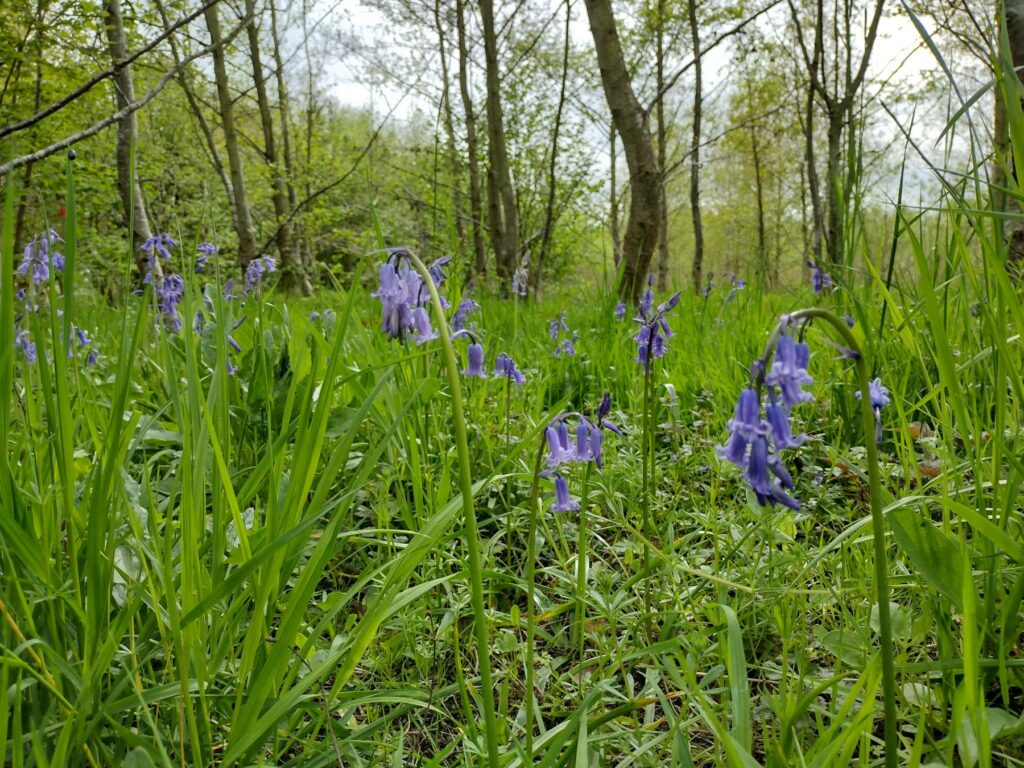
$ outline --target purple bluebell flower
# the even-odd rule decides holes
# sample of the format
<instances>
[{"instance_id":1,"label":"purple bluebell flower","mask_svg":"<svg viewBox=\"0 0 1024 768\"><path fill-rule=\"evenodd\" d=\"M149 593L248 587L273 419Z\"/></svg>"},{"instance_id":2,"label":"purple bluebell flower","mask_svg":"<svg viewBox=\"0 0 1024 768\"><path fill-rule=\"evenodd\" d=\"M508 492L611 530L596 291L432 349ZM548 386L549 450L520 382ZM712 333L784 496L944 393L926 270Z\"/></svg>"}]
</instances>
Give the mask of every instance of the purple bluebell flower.
<instances>
[{"instance_id":1,"label":"purple bluebell flower","mask_svg":"<svg viewBox=\"0 0 1024 768\"><path fill-rule=\"evenodd\" d=\"M227 335L227 342L236 353L241 353L242 349L236 340L231 335Z\"/></svg>"},{"instance_id":2,"label":"purple bluebell flower","mask_svg":"<svg viewBox=\"0 0 1024 768\"><path fill-rule=\"evenodd\" d=\"M707 279L705 285L702 290L702 294L703 298L707 299L712 291L714 287L713 277L714 273L712 272L708 274Z\"/></svg>"},{"instance_id":3,"label":"purple bluebell flower","mask_svg":"<svg viewBox=\"0 0 1024 768\"><path fill-rule=\"evenodd\" d=\"M792 336L783 335L778 340L771 369L765 379L766 383L779 389L784 406L788 409L800 403L812 400L813 396L801 388L814 382L806 369L809 359L809 347L805 344L794 340Z\"/></svg>"},{"instance_id":4,"label":"purple bluebell flower","mask_svg":"<svg viewBox=\"0 0 1024 768\"><path fill-rule=\"evenodd\" d=\"M465 327L467 316L474 313L479 309L479 305L471 299L467 298L463 298L460 302L458 307L452 317L452 328L457 331L461 330Z\"/></svg>"},{"instance_id":5,"label":"purple bluebell flower","mask_svg":"<svg viewBox=\"0 0 1024 768\"><path fill-rule=\"evenodd\" d=\"M569 328L566 321L566 312L563 310L559 318L549 321L549 335L552 340L557 340L562 331L569 332Z\"/></svg>"},{"instance_id":6,"label":"purple bluebell flower","mask_svg":"<svg viewBox=\"0 0 1024 768\"><path fill-rule=\"evenodd\" d=\"M437 259L433 262L427 268L432 280L436 287L440 288L446 280L447 276L443 268L452 261L450 256L444 256Z\"/></svg>"},{"instance_id":7,"label":"purple bluebell flower","mask_svg":"<svg viewBox=\"0 0 1024 768\"><path fill-rule=\"evenodd\" d=\"M572 339L565 339L557 346L553 352L553 356L575 356L577 351L576 350L575 344L579 337L575 337Z\"/></svg>"},{"instance_id":8,"label":"purple bluebell flower","mask_svg":"<svg viewBox=\"0 0 1024 768\"><path fill-rule=\"evenodd\" d=\"M498 355L493 373L506 378L512 383L518 385L522 385L525 379L522 373L518 368L510 356L503 352Z\"/></svg>"},{"instance_id":9,"label":"purple bluebell flower","mask_svg":"<svg viewBox=\"0 0 1024 768\"><path fill-rule=\"evenodd\" d=\"M552 424L545 429L545 436L548 444L549 452L547 459L548 468L552 469L565 462L573 461L575 455L569 444L568 428L564 422L560 422L556 425Z\"/></svg>"},{"instance_id":10,"label":"purple bluebell flower","mask_svg":"<svg viewBox=\"0 0 1024 768\"><path fill-rule=\"evenodd\" d=\"M718 456L742 468L746 467L747 446L757 437L765 433L768 425L761 419L759 398L756 390L748 388L741 393L736 406L734 418L727 423L727 427L730 431L729 439L724 446L717 446L716 451Z\"/></svg>"},{"instance_id":11,"label":"purple bluebell flower","mask_svg":"<svg viewBox=\"0 0 1024 768\"><path fill-rule=\"evenodd\" d=\"M226 359L226 369L228 374L234 376L237 372L238 368L230 359Z\"/></svg>"},{"instance_id":12,"label":"purple bluebell flower","mask_svg":"<svg viewBox=\"0 0 1024 768\"><path fill-rule=\"evenodd\" d=\"M552 512L560 513L579 510L579 503L572 499L569 495L568 487L564 478L560 476L556 476L554 483L555 487L555 502L551 508Z\"/></svg>"},{"instance_id":13,"label":"purple bluebell flower","mask_svg":"<svg viewBox=\"0 0 1024 768\"><path fill-rule=\"evenodd\" d=\"M412 319L414 327L415 340L418 345L439 338L439 332L432 327L428 309L423 306L419 306L412 311Z\"/></svg>"},{"instance_id":14,"label":"purple bluebell flower","mask_svg":"<svg viewBox=\"0 0 1024 768\"><path fill-rule=\"evenodd\" d=\"M869 382L869 393L871 406L875 416L875 424L876 428L875 435L876 444L881 444L883 437L883 432L881 420L881 409L891 402L890 393L889 389L882 384L879 377ZM862 392L859 390L854 393L858 400L862 399Z\"/></svg>"},{"instance_id":15,"label":"purple bluebell flower","mask_svg":"<svg viewBox=\"0 0 1024 768\"><path fill-rule=\"evenodd\" d=\"M583 463L594 460L594 456L591 450L590 435L591 430L588 424L581 420L577 426L576 433L576 437L575 452L573 456L573 461Z\"/></svg>"},{"instance_id":16,"label":"purple bluebell flower","mask_svg":"<svg viewBox=\"0 0 1024 768\"><path fill-rule=\"evenodd\" d=\"M205 316L202 309L198 309L195 316L193 324L193 330L197 333L201 333L206 323Z\"/></svg>"},{"instance_id":17,"label":"purple bluebell flower","mask_svg":"<svg viewBox=\"0 0 1024 768\"><path fill-rule=\"evenodd\" d=\"M528 295L528 273L524 262L515 271L512 278L512 293L524 297Z\"/></svg>"},{"instance_id":18,"label":"purple bluebell flower","mask_svg":"<svg viewBox=\"0 0 1024 768\"><path fill-rule=\"evenodd\" d=\"M37 360L36 347L29 337L27 330L21 328L15 336L15 344L22 352L28 364L35 364Z\"/></svg>"},{"instance_id":19,"label":"purple bluebell flower","mask_svg":"<svg viewBox=\"0 0 1024 768\"><path fill-rule=\"evenodd\" d=\"M626 316L627 308L625 303L620 301L617 304L614 311L615 316L618 321L624 320Z\"/></svg>"},{"instance_id":20,"label":"purple bluebell flower","mask_svg":"<svg viewBox=\"0 0 1024 768\"><path fill-rule=\"evenodd\" d=\"M86 360L87 366L93 366L97 363L98 359L98 355L95 348L90 348Z\"/></svg>"},{"instance_id":21,"label":"purple bluebell flower","mask_svg":"<svg viewBox=\"0 0 1024 768\"><path fill-rule=\"evenodd\" d=\"M844 315L844 319L849 329L853 329L855 325L855 319L851 313L847 313Z\"/></svg>"},{"instance_id":22,"label":"purple bluebell flower","mask_svg":"<svg viewBox=\"0 0 1024 768\"><path fill-rule=\"evenodd\" d=\"M654 276L650 275L648 279L648 286L641 297L638 306L639 314L642 319L646 320L653 310L654 306L654 297L653 290Z\"/></svg>"},{"instance_id":23,"label":"purple bluebell flower","mask_svg":"<svg viewBox=\"0 0 1024 768\"><path fill-rule=\"evenodd\" d=\"M204 242L197 246L197 255L194 268L196 273L201 273L205 270L209 258L217 253L217 246L210 242Z\"/></svg>"},{"instance_id":24,"label":"purple bluebell flower","mask_svg":"<svg viewBox=\"0 0 1024 768\"><path fill-rule=\"evenodd\" d=\"M812 269L811 280L813 290L815 294L820 294L832 286L832 279L830 275L819 267L816 263L809 261L808 266Z\"/></svg>"},{"instance_id":25,"label":"purple bluebell flower","mask_svg":"<svg viewBox=\"0 0 1024 768\"><path fill-rule=\"evenodd\" d=\"M676 292L666 301L654 308L653 275L648 287L642 297L639 306L639 315L635 320L642 326L633 339L637 346L637 354L634 360L644 366L645 373L649 371L649 366L653 360L663 357L666 352L665 339L673 335L665 315L675 308L681 298L681 292Z\"/></svg>"},{"instance_id":26,"label":"purple bluebell flower","mask_svg":"<svg viewBox=\"0 0 1024 768\"><path fill-rule=\"evenodd\" d=\"M24 276L31 274L31 281L35 285L45 282L50 278L51 270L58 271L63 271L65 263L64 255L54 249L57 243L64 242L55 230L50 229L35 236L25 247L22 261L17 270L17 274Z\"/></svg>"},{"instance_id":27,"label":"purple bluebell flower","mask_svg":"<svg viewBox=\"0 0 1024 768\"><path fill-rule=\"evenodd\" d=\"M478 343L470 343L467 353L468 363L467 368L462 370L462 375L475 376L481 378L487 378L487 375L483 368L484 356L483 347Z\"/></svg>"},{"instance_id":28,"label":"purple bluebell flower","mask_svg":"<svg viewBox=\"0 0 1024 768\"><path fill-rule=\"evenodd\" d=\"M622 431L613 423L606 419L611 410L611 396L609 392L605 392L600 403L597 414L597 426L600 428L607 428L616 434L622 436Z\"/></svg>"},{"instance_id":29,"label":"purple bluebell flower","mask_svg":"<svg viewBox=\"0 0 1024 768\"><path fill-rule=\"evenodd\" d=\"M786 494L778 483L773 482L769 474L772 468L769 458L767 437L759 435L754 440L751 446L750 454L744 478L754 491L760 505L780 503L791 509L800 509L799 501Z\"/></svg>"},{"instance_id":30,"label":"purple bluebell flower","mask_svg":"<svg viewBox=\"0 0 1024 768\"><path fill-rule=\"evenodd\" d=\"M82 347L88 346L92 341L89 337L86 331L78 327L73 326L74 332L79 342L79 346Z\"/></svg>"},{"instance_id":31,"label":"purple bluebell flower","mask_svg":"<svg viewBox=\"0 0 1024 768\"><path fill-rule=\"evenodd\" d=\"M603 468L603 432L598 426L590 431L589 439L591 456L599 470Z\"/></svg>"},{"instance_id":32,"label":"purple bluebell flower","mask_svg":"<svg viewBox=\"0 0 1024 768\"><path fill-rule=\"evenodd\" d=\"M179 275L173 273L156 278L154 282L154 293L157 298L159 308L164 318L165 325L177 334L181 328L181 322L177 308L184 295L185 284L183 278Z\"/></svg>"},{"instance_id":33,"label":"purple bluebell flower","mask_svg":"<svg viewBox=\"0 0 1024 768\"><path fill-rule=\"evenodd\" d=\"M246 280L245 289L245 295L251 294L261 279L267 274L274 272L276 268L276 262L273 257L267 256L252 259L247 266L245 276Z\"/></svg>"},{"instance_id":34,"label":"purple bluebell flower","mask_svg":"<svg viewBox=\"0 0 1024 768\"><path fill-rule=\"evenodd\" d=\"M783 407L773 403L769 403L766 408L766 418L771 430L772 443L777 451L802 445L806 439L806 435L801 434L794 437L791 432L787 412Z\"/></svg>"},{"instance_id":35,"label":"purple bluebell flower","mask_svg":"<svg viewBox=\"0 0 1024 768\"><path fill-rule=\"evenodd\" d=\"M140 246L141 250L149 253L151 259L154 253L167 262L171 257L170 248L175 248L179 245L172 239L167 232L157 234L144 241Z\"/></svg>"},{"instance_id":36,"label":"purple bluebell flower","mask_svg":"<svg viewBox=\"0 0 1024 768\"><path fill-rule=\"evenodd\" d=\"M229 301L237 298L234 293L234 278L229 278L225 283L223 287L223 295L224 299ZM208 306L212 308L212 301L208 302Z\"/></svg>"}]
</instances>

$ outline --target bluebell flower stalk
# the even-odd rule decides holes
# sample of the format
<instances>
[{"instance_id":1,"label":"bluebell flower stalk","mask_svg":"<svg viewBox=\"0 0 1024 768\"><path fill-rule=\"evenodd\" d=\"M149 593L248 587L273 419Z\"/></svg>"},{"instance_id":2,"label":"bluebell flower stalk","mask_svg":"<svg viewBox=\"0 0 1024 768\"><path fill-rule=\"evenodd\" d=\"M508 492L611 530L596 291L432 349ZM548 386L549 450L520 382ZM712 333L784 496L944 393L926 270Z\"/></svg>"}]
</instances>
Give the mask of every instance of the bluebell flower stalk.
<instances>
[{"instance_id":1,"label":"bluebell flower stalk","mask_svg":"<svg viewBox=\"0 0 1024 768\"><path fill-rule=\"evenodd\" d=\"M821 320L833 328L851 354L843 356L852 361L857 371L862 427L864 432L872 525L874 575L882 668L885 763L887 768L896 768L899 751L897 727L896 692L885 521L882 508L882 490L878 452L881 425L880 410L890 402L890 393L878 378L871 380L869 362L845 320L824 309L811 308L784 315L769 339L763 355L751 368L751 386L741 394L734 419L729 422L730 436L728 443L719 448L719 456L744 468L744 479L751 485L760 503L780 503L788 507L799 503L782 489L792 489L793 481L778 455L779 451L798 445L804 437L791 435L786 417L792 406L810 397L801 387L811 382L806 370L809 353L806 345L792 337L791 332L805 321ZM769 387L769 402L765 420L761 421L759 391L762 385ZM775 453L769 451L769 441L774 441ZM781 408L775 401L776 394L783 402ZM775 356L771 370L766 365Z\"/></svg>"},{"instance_id":2,"label":"bluebell flower stalk","mask_svg":"<svg viewBox=\"0 0 1024 768\"><path fill-rule=\"evenodd\" d=\"M437 288L427 268L415 254L405 251L404 256L422 278L435 312L451 394L453 429L458 456L460 492L462 496L465 531L464 541L466 547L480 682L480 699L482 703L487 766L491 768L500 768L500 753L490 660L489 632L484 601L483 576L478 529L474 506L470 457L458 362L444 316L444 310Z\"/></svg>"}]
</instances>

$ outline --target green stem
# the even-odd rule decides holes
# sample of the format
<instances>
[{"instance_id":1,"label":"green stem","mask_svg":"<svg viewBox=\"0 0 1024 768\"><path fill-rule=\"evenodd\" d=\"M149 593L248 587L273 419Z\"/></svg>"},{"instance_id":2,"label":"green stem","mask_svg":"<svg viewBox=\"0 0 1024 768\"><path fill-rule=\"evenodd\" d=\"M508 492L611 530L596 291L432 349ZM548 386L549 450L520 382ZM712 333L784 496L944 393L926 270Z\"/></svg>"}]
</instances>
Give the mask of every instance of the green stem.
<instances>
[{"instance_id":1,"label":"green stem","mask_svg":"<svg viewBox=\"0 0 1024 768\"><path fill-rule=\"evenodd\" d=\"M533 765L533 733L535 669L534 656L534 645L536 617L535 602L536 541L540 497L539 490L541 466L545 449L545 437L542 431L535 462L532 481L529 514L526 572L525 579L527 587L527 619L526 664L524 703L526 709L525 724L525 742L527 765Z\"/></svg>"},{"instance_id":2,"label":"green stem","mask_svg":"<svg viewBox=\"0 0 1024 768\"><path fill-rule=\"evenodd\" d=\"M511 474L506 474L505 489L506 521L506 565L511 571L513 547L512 539L513 533L513 519L511 489ZM510 417L511 389L512 384L510 376L506 376L505 411L505 445L506 455L511 455L511 421Z\"/></svg>"},{"instance_id":3,"label":"green stem","mask_svg":"<svg viewBox=\"0 0 1024 768\"><path fill-rule=\"evenodd\" d=\"M855 338L844 321L831 312L817 307L793 312L789 318L794 322L804 319L821 319L831 324L839 333L846 345L858 355L855 360L861 393L860 404L867 458L873 538L873 551L875 586L878 609L881 662L882 660L885 762L886 768L896 768L898 755L898 741L894 657L890 608L890 591L885 537L886 527L882 507L882 492L878 450L875 438L875 417L870 398L870 368ZM780 329L774 333L769 341L769 352L780 334Z\"/></svg>"},{"instance_id":4,"label":"green stem","mask_svg":"<svg viewBox=\"0 0 1024 768\"><path fill-rule=\"evenodd\" d=\"M458 361L448 330L440 297L427 268L416 255L408 251L406 255L420 274L429 290L442 345L452 399L452 417L459 460L459 475L465 522L465 539L470 576L471 598L480 677L480 697L482 704L488 765L492 768L499 768L499 744L489 652L489 635L484 603L483 576L477 523L473 502L471 467Z\"/></svg>"},{"instance_id":5,"label":"green stem","mask_svg":"<svg viewBox=\"0 0 1024 768\"><path fill-rule=\"evenodd\" d=\"M583 485L580 503L580 512L578 526L576 574L577 628L577 638L579 653L580 689L581 705L583 696L583 668L585 652L585 598L587 574L586 564L587 550L587 513L589 502L588 498L591 472L594 463L588 463L584 474Z\"/></svg>"},{"instance_id":6,"label":"green stem","mask_svg":"<svg viewBox=\"0 0 1024 768\"><path fill-rule=\"evenodd\" d=\"M652 540L650 520L651 467L653 458L651 454L653 425L650 413L651 409L651 369L650 350L648 350L648 361L644 368L642 432L642 528L644 535L643 571L645 575L644 600L645 611L644 622L648 640L653 642L650 571L650 547L648 542Z\"/></svg>"}]
</instances>

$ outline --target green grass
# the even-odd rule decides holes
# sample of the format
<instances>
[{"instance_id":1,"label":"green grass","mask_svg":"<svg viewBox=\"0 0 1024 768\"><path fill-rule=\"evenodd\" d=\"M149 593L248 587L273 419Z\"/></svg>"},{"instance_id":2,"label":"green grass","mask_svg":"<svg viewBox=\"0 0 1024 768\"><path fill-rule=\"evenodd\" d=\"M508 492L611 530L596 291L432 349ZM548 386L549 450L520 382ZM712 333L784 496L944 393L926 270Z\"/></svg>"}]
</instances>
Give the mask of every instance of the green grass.
<instances>
[{"instance_id":1,"label":"green grass","mask_svg":"<svg viewBox=\"0 0 1024 768\"><path fill-rule=\"evenodd\" d=\"M8 186L0 254L0 441L0 752L10 766L117 765L405 765L826 766L883 764L882 676L865 429L855 397L858 376L819 323L808 327L814 400L793 412L810 441L786 456L802 509L760 508L734 469L714 458L739 392L781 314L812 306L853 312L852 333L891 392L880 455L897 687L899 765L1023 765L1021 603L1024 598L1024 535L1021 530L1022 314L1019 286L1007 273L998 216L961 190L951 189L935 216L895 213L901 267L890 273L877 254L862 252L830 296L716 289L707 299L686 295L673 313L668 355L653 367L649 507L643 496L645 385L629 323L613 319L614 298L595 289L517 305L483 297L475 322L491 368L498 352L508 352L528 377L524 386L448 376L442 343L393 344L378 329L379 306L365 287L378 266L370 258L349 285L311 301L288 301L268 288L242 302L223 299L217 275L189 276L180 335L168 330L148 292L111 309L82 282L72 287L74 237L65 229L69 270L30 296L40 311L24 313L16 292ZM605 466L570 469L569 484L587 515L551 515L552 482L535 473L544 427L560 411L594 412L606 390L625 436L605 435ZM563 310L580 337L575 357L555 357L546 325ZM91 367L78 347L66 357L71 322L93 334L100 361ZM31 366L13 344L16 313L36 344L40 362ZM69 174L68 227L73 226L76 200ZM193 330L192 317L202 305L207 323ZM465 414L464 446L453 407ZM311 310L335 314L311 322Z\"/></svg>"}]
</instances>

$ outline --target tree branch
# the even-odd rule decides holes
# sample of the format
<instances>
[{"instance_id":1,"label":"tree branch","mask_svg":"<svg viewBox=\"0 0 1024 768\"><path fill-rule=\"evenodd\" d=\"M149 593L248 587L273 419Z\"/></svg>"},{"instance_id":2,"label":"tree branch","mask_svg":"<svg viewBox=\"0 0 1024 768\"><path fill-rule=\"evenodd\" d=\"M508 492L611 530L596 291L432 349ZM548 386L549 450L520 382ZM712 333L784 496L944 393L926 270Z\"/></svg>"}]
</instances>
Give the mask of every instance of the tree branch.
<instances>
[{"instance_id":1,"label":"tree branch","mask_svg":"<svg viewBox=\"0 0 1024 768\"><path fill-rule=\"evenodd\" d=\"M84 130L63 139L33 153L19 157L0 166L0 176L5 176L17 168L50 156L100 132L105 128L121 120L128 115L142 108L160 93L167 84L172 79L191 62L213 51L219 45L210 45L190 55L164 74L154 87L141 98L127 105L122 109ZM244 29L249 20L248 16L221 41L220 45L226 45ZM212 0L207 7L211 6L221 0Z\"/></svg>"}]
</instances>

